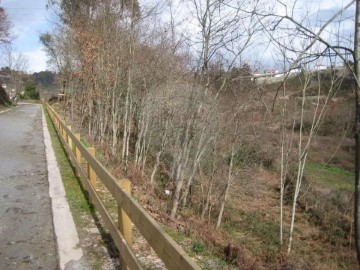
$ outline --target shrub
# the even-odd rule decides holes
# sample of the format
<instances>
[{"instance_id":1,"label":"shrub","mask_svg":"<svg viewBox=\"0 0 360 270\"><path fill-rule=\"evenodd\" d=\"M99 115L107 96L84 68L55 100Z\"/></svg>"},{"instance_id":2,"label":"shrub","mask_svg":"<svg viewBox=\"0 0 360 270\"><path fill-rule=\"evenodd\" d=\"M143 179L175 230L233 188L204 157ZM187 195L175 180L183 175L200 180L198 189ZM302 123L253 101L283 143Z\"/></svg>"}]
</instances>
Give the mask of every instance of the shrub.
<instances>
[{"instance_id":1,"label":"shrub","mask_svg":"<svg viewBox=\"0 0 360 270\"><path fill-rule=\"evenodd\" d=\"M192 248L193 252L195 252L197 254L203 252L204 248L205 248L205 244L200 240L195 239L194 241L193 239Z\"/></svg>"},{"instance_id":2,"label":"shrub","mask_svg":"<svg viewBox=\"0 0 360 270\"><path fill-rule=\"evenodd\" d=\"M240 167L252 164L260 164L262 159L262 155L261 150L259 146L255 144L245 143L243 143L240 149L235 153L234 160L234 165ZM226 162L228 164L230 164L231 156L228 156Z\"/></svg>"},{"instance_id":3,"label":"shrub","mask_svg":"<svg viewBox=\"0 0 360 270\"><path fill-rule=\"evenodd\" d=\"M40 95L36 88L36 85L32 82L25 84L25 97L29 99L39 100L40 99Z\"/></svg>"}]
</instances>

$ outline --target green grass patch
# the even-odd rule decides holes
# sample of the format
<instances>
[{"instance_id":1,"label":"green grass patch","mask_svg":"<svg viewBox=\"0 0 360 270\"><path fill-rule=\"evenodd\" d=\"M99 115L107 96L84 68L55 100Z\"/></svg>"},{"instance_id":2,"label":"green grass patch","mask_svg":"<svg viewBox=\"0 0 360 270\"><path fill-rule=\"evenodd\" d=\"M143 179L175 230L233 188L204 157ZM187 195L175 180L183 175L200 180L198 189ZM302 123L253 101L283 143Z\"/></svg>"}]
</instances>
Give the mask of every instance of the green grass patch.
<instances>
[{"instance_id":1,"label":"green grass patch","mask_svg":"<svg viewBox=\"0 0 360 270\"><path fill-rule=\"evenodd\" d=\"M81 138L80 140L83 145L87 148L93 147L92 146L92 144L85 139L86 138Z\"/></svg>"},{"instance_id":2,"label":"green grass patch","mask_svg":"<svg viewBox=\"0 0 360 270\"><path fill-rule=\"evenodd\" d=\"M58 136L48 114L46 116L49 132L51 136L52 144L58 164L60 169L60 173L62 178L68 201L76 223L81 226L86 224L82 224L82 220L81 216L85 214L90 215L93 210L93 206L89 204L86 196L78 178L75 174L74 168L70 162Z\"/></svg>"},{"instance_id":3,"label":"green grass patch","mask_svg":"<svg viewBox=\"0 0 360 270\"><path fill-rule=\"evenodd\" d=\"M270 217L267 216L260 212L250 211L245 211L233 208L234 209L229 210L232 214L230 219L223 226L236 243L245 247L252 253L254 257L261 258L270 263L276 262L280 247L279 230L279 224ZM284 227L285 235L288 229Z\"/></svg>"},{"instance_id":4,"label":"green grass patch","mask_svg":"<svg viewBox=\"0 0 360 270\"><path fill-rule=\"evenodd\" d=\"M338 167L331 165L327 165L316 163L307 163L305 169L305 175L311 182L314 181L320 184L334 189L352 192L354 188L354 173Z\"/></svg>"},{"instance_id":5,"label":"green grass patch","mask_svg":"<svg viewBox=\"0 0 360 270\"><path fill-rule=\"evenodd\" d=\"M237 212L233 216L237 218L224 223L224 228L233 236L242 242L248 237L259 240L274 246L279 246L279 225L273 221L267 219L262 213L258 212L248 212L241 210L236 210L232 210Z\"/></svg>"},{"instance_id":6,"label":"green grass patch","mask_svg":"<svg viewBox=\"0 0 360 270\"><path fill-rule=\"evenodd\" d=\"M201 269L227 269L228 263L221 257L222 251L222 247L217 247L202 240L198 238L193 234L186 234L182 232L172 229L166 226L162 225L162 227L167 234L180 245L187 254L191 257L196 257Z\"/></svg>"},{"instance_id":7,"label":"green grass patch","mask_svg":"<svg viewBox=\"0 0 360 270\"><path fill-rule=\"evenodd\" d=\"M89 204L86 191L84 191L79 179L75 174L74 169L70 162L57 134L49 116L45 110L44 110L48 127L52 142L52 147L53 147L66 193L66 197L77 229L80 237L87 237L88 231L85 229L89 227L89 223L97 222L94 218L95 214L93 205ZM103 263L101 255L96 254L96 249L84 249L84 256L87 266L90 269L98 270L103 269ZM112 241L109 235L103 236L102 232L102 240L107 247L113 245L112 243L108 244L107 241ZM104 244L99 242L98 245L102 245Z\"/></svg>"}]
</instances>

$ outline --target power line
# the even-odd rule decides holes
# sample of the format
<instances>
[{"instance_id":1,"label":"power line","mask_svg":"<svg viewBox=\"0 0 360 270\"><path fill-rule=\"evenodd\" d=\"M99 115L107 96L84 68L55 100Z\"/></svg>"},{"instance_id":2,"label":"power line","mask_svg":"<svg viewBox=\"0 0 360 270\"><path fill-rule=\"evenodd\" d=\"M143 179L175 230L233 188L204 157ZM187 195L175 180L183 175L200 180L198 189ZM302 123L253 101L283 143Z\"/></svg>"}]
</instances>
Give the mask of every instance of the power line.
<instances>
[{"instance_id":1,"label":"power line","mask_svg":"<svg viewBox=\"0 0 360 270\"><path fill-rule=\"evenodd\" d=\"M48 8L42 7L31 7L27 8L19 7L4 7L5 10L38 10L40 9L45 10Z\"/></svg>"}]
</instances>

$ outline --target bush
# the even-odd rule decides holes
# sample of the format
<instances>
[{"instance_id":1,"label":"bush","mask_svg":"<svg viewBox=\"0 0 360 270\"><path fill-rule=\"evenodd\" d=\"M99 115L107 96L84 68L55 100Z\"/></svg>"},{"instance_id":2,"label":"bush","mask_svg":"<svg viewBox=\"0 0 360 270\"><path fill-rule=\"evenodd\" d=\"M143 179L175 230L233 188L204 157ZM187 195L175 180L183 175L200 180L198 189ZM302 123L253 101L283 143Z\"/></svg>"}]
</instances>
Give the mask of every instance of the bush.
<instances>
[{"instance_id":1,"label":"bush","mask_svg":"<svg viewBox=\"0 0 360 270\"><path fill-rule=\"evenodd\" d=\"M192 244L193 245L192 248L193 252L195 252L197 254L201 253L201 251L202 253L205 247L205 244L200 240L195 239Z\"/></svg>"},{"instance_id":2,"label":"bush","mask_svg":"<svg viewBox=\"0 0 360 270\"><path fill-rule=\"evenodd\" d=\"M40 95L36 88L36 85L32 82L25 84L25 98L31 99L38 100L40 99Z\"/></svg>"},{"instance_id":3,"label":"bush","mask_svg":"<svg viewBox=\"0 0 360 270\"><path fill-rule=\"evenodd\" d=\"M245 143L243 143L240 149L235 153L234 158L234 165L240 167L248 165L256 164L260 164L262 160L262 154L261 150L259 146L255 144ZM228 156L226 162L228 164L230 164L231 156Z\"/></svg>"},{"instance_id":4,"label":"bush","mask_svg":"<svg viewBox=\"0 0 360 270\"><path fill-rule=\"evenodd\" d=\"M5 89L3 89L0 85L0 105L9 105L11 104L11 100L10 102L9 98L6 93Z\"/></svg>"}]
</instances>

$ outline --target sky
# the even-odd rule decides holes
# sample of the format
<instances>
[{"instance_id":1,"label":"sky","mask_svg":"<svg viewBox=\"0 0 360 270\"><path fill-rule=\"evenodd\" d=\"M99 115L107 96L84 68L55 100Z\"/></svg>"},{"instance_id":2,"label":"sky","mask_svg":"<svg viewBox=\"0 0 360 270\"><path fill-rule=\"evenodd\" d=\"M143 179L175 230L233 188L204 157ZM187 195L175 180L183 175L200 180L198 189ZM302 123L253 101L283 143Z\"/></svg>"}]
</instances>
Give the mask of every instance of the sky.
<instances>
[{"instance_id":1,"label":"sky","mask_svg":"<svg viewBox=\"0 0 360 270\"><path fill-rule=\"evenodd\" d=\"M13 50L22 54L28 59L28 72L38 72L43 70L47 70L47 56L43 49L39 40L39 35L46 31L50 31L52 27L52 22L55 17L46 8L47 0L2 0L1 3L7 13L11 23L11 35L15 38L13 42Z\"/></svg>"},{"instance_id":2,"label":"sky","mask_svg":"<svg viewBox=\"0 0 360 270\"><path fill-rule=\"evenodd\" d=\"M39 40L40 34L51 30L56 19L52 12L46 9L47 0L0 0L2 5L7 12L12 25L11 32L14 37L13 45L14 51L21 53L28 59L28 72L37 72L48 69L47 64L47 57ZM295 8L295 12L309 12L317 20L325 21L333 15L343 6L347 4L350 0L298 0ZM182 20L181 15L187 14L180 8L176 8L178 0L172 0L174 6L174 10L180 21ZM271 61L271 52L268 50L263 50L263 57ZM140 4L150 4L160 2L155 0L140 0ZM276 9L279 14L285 13L284 9L280 4ZM353 31L353 26L351 22L344 31ZM284 1L289 7L293 0ZM164 18L168 17L165 10Z\"/></svg>"}]
</instances>

